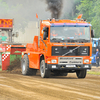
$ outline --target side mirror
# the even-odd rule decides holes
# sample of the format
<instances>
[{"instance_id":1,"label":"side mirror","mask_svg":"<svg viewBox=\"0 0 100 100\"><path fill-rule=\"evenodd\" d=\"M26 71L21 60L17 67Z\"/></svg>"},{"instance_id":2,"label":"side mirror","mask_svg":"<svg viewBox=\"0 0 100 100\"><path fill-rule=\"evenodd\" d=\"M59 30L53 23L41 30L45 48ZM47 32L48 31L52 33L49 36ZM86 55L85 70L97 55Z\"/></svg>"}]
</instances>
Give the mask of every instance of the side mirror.
<instances>
[{"instance_id":1,"label":"side mirror","mask_svg":"<svg viewBox=\"0 0 100 100\"><path fill-rule=\"evenodd\" d=\"M44 32L43 36L43 40L46 40L47 36L47 32Z\"/></svg>"},{"instance_id":2,"label":"side mirror","mask_svg":"<svg viewBox=\"0 0 100 100\"><path fill-rule=\"evenodd\" d=\"M91 36L93 39L94 35L94 30L91 30Z\"/></svg>"},{"instance_id":3,"label":"side mirror","mask_svg":"<svg viewBox=\"0 0 100 100\"><path fill-rule=\"evenodd\" d=\"M47 40L46 39L48 36L48 27L44 27L43 30L44 34L43 35L43 40Z\"/></svg>"},{"instance_id":4,"label":"side mirror","mask_svg":"<svg viewBox=\"0 0 100 100\"><path fill-rule=\"evenodd\" d=\"M43 29L44 32L47 32L48 30L47 26L46 28L45 26Z\"/></svg>"}]
</instances>

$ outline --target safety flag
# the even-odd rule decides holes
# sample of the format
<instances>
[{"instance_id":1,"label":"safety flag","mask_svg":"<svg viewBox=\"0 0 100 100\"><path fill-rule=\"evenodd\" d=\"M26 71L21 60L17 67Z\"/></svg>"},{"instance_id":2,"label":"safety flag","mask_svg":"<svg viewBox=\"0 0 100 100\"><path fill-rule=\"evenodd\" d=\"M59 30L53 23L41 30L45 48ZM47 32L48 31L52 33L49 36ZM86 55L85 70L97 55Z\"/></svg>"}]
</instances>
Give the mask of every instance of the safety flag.
<instances>
[{"instance_id":1,"label":"safety flag","mask_svg":"<svg viewBox=\"0 0 100 100\"><path fill-rule=\"evenodd\" d=\"M36 17L38 20L38 16L36 12Z\"/></svg>"},{"instance_id":2,"label":"safety flag","mask_svg":"<svg viewBox=\"0 0 100 100\"><path fill-rule=\"evenodd\" d=\"M77 19L81 19L83 14L80 14L77 18Z\"/></svg>"}]
</instances>

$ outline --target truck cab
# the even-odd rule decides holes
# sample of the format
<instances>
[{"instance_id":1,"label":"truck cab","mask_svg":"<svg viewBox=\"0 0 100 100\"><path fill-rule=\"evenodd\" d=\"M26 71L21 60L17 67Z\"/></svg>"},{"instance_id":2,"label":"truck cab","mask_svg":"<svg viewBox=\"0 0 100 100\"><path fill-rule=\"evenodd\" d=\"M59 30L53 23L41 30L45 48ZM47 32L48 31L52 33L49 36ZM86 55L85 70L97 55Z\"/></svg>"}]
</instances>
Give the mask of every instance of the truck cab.
<instances>
[{"instance_id":1,"label":"truck cab","mask_svg":"<svg viewBox=\"0 0 100 100\"><path fill-rule=\"evenodd\" d=\"M50 77L50 73L54 73L56 75L66 75L69 73L77 72L76 73L78 78L85 78L87 69L91 69L91 61L92 51L91 32L91 24L84 21L74 20L57 20L53 19L51 20L44 20L40 22L40 32L39 36L36 36L35 35L33 44L27 44L26 49L26 51L22 53L22 74L26 75L31 73L26 72L28 71L27 65L29 68L29 69L31 68L35 70L39 69L42 78L49 77ZM38 48L34 51L34 48L37 47ZM26 64L26 62L29 62L29 65ZM36 46L34 47L33 47L33 51L31 46ZM28 59L27 61L24 59ZM34 45L35 44L37 45Z\"/></svg>"}]
</instances>

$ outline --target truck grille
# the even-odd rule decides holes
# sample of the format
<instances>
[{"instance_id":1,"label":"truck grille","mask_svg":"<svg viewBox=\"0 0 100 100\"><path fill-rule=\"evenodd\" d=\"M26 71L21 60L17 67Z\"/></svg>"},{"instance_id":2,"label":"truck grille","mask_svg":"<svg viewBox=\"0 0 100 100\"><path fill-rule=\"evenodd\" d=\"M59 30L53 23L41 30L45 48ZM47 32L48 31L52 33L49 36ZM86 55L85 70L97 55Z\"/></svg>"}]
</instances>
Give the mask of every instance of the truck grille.
<instances>
[{"instance_id":1,"label":"truck grille","mask_svg":"<svg viewBox=\"0 0 100 100\"><path fill-rule=\"evenodd\" d=\"M83 58L81 57L59 57L58 62L58 64L83 64Z\"/></svg>"},{"instance_id":2,"label":"truck grille","mask_svg":"<svg viewBox=\"0 0 100 100\"><path fill-rule=\"evenodd\" d=\"M62 56L63 54L66 54L66 55L63 56L89 56L90 55L90 47L87 46L79 47L78 49L77 46L52 46L52 56ZM73 50L72 52L69 51ZM75 49L76 47L77 49ZM75 49L74 51L73 49ZM68 54L67 52L69 52ZM67 54L66 53L67 53Z\"/></svg>"}]
</instances>

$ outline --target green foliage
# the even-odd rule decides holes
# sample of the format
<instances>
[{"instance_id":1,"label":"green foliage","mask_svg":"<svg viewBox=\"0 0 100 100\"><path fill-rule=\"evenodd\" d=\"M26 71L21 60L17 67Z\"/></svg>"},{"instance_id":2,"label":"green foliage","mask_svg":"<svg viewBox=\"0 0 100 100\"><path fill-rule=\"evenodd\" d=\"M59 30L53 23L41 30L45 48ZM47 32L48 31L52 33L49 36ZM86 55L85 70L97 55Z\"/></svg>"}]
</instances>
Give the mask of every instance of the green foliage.
<instances>
[{"instance_id":1,"label":"green foliage","mask_svg":"<svg viewBox=\"0 0 100 100\"><path fill-rule=\"evenodd\" d=\"M83 16L82 18L84 19L88 19L86 20L90 22L91 21L91 17L93 9L93 1L95 0L90 1L92 0L81 0L81 4L78 6L77 7L78 11L79 9L79 15L80 13L84 15Z\"/></svg>"},{"instance_id":2,"label":"green foliage","mask_svg":"<svg viewBox=\"0 0 100 100\"><path fill-rule=\"evenodd\" d=\"M81 0L81 4L77 6L77 10L80 12L78 14L82 13L83 15L82 19L83 17L83 19L87 19L88 22L91 22L92 25L95 33L95 37L98 37L96 38L100 37L100 0Z\"/></svg>"},{"instance_id":3,"label":"green foliage","mask_svg":"<svg viewBox=\"0 0 100 100\"><path fill-rule=\"evenodd\" d=\"M95 4L95 8L94 6L93 12L96 14L93 16L93 20L92 18L91 22L95 31L95 37L98 37L96 38L100 37L100 0L97 0Z\"/></svg>"}]
</instances>

